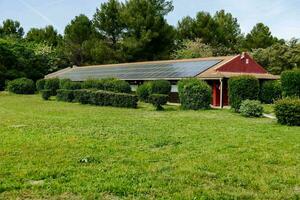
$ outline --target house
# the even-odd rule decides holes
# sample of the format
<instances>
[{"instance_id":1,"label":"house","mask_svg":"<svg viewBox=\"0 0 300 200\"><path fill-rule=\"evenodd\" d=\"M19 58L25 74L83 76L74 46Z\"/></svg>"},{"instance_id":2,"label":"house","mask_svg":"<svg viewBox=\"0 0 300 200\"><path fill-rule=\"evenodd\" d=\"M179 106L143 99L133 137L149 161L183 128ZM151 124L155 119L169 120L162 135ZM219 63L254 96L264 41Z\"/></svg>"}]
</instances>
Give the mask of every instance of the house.
<instances>
[{"instance_id":1,"label":"house","mask_svg":"<svg viewBox=\"0 0 300 200\"><path fill-rule=\"evenodd\" d=\"M222 107L229 104L228 97L228 78L240 75L252 75L259 79L261 82L267 80L274 80L279 78L269 73L252 58L246 53L242 53L241 55L218 57L201 58L180 60L179 60L144 62L117 64L88 66L80 67L75 66L64 69L48 75L44 78L48 79L51 78L70 79L73 81L84 81L88 79L98 79L110 77L114 77L129 82L134 91L139 85L146 81L157 80L161 79L170 81L172 85L172 89L170 97L170 101L174 102L178 101L177 82L182 79L186 78L195 77L206 81L212 88L212 105Z\"/></svg>"}]
</instances>

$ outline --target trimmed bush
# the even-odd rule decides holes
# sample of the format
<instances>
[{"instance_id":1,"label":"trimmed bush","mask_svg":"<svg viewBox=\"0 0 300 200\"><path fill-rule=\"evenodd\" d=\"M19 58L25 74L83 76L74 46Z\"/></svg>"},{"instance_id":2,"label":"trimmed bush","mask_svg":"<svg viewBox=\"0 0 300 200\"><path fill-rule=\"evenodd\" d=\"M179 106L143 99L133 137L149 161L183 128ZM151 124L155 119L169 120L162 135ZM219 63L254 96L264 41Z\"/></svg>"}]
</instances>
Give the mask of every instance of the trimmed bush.
<instances>
[{"instance_id":1,"label":"trimmed bush","mask_svg":"<svg viewBox=\"0 0 300 200\"><path fill-rule=\"evenodd\" d=\"M81 89L81 83L79 82L73 82L69 79L61 79L60 82L60 89L71 90L76 90Z\"/></svg>"},{"instance_id":2,"label":"trimmed bush","mask_svg":"<svg viewBox=\"0 0 300 200\"><path fill-rule=\"evenodd\" d=\"M152 81L150 85L150 94L162 94L169 95L171 91L171 85L169 81L165 80L154 80L156 81Z\"/></svg>"},{"instance_id":3,"label":"trimmed bush","mask_svg":"<svg viewBox=\"0 0 300 200\"><path fill-rule=\"evenodd\" d=\"M131 93L131 88L129 83L123 80L121 80L113 78L104 78L106 79L95 80L91 79L86 81L82 84L82 88L87 89L96 89L101 90L114 92L121 93Z\"/></svg>"},{"instance_id":4,"label":"trimmed bush","mask_svg":"<svg viewBox=\"0 0 300 200\"><path fill-rule=\"evenodd\" d=\"M285 98L287 99L278 100L275 104L275 113L279 123L284 125L295 126L300 126L300 99L298 98L293 98L295 99L289 98Z\"/></svg>"},{"instance_id":5,"label":"trimmed bush","mask_svg":"<svg viewBox=\"0 0 300 200\"><path fill-rule=\"evenodd\" d=\"M46 79L45 81L45 79L41 79L37 81L36 84L36 90L40 92L42 90L44 90L45 86Z\"/></svg>"},{"instance_id":6,"label":"trimmed bush","mask_svg":"<svg viewBox=\"0 0 300 200\"><path fill-rule=\"evenodd\" d=\"M143 84L138 87L136 93L138 97L139 100L144 102L148 102L148 101L150 94L150 82L147 82Z\"/></svg>"},{"instance_id":7,"label":"trimmed bush","mask_svg":"<svg viewBox=\"0 0 300 200\"><path fill-rule=\"evenodd\" d=\"M205 82L195 78L190 78L192 79L186 79L179 81L178 86L179 97L180 99L181 105L183 109L189 109L193 110L206 109L210 108L211 96L211 89L209 85Z\"/></svg>"},{"instance_id":8,"label":"trimmed bush","mask_svg":"<svg viewBox=\"0 0 300 200\"><path fill-rule=\"evenodd\" d=\"M74 93L74 102L77 102L83 104L91 104L92 102L91 103L91 98L92 90L82 89L78 90L75 90Z\"/></svg>"},{"instance_id":9,"label":"trimmed bush","mask_svg":"<svg viewBox=\"0 0 300 200\"><path fill-rule=\"evenodd\" d=\"M40 92L43 99L45 100L49 100L52 95L52 91L50 90L41 90Z\"/></svg>"},{"instance_id":10,"label":"trimmed bush","mask_svg":"<svg viewBox=\"0 0 300 200\"><path fill-rule=\"evenodd\" d=\"M17 94L34 94L35 90L35 86L34 82L30 79L24 78L20 78L18 79L14 79L16 80L9 81L7 87L8 91Z\"/></svg>"},{"instance_id":11,"label":"trimmed bush","mask_svg":"<svg viewBox=\"0 0 300 200\"><path fill-rule=\"evenodd\" d=\"M53 78L55 79L46 79L44 88L45 90L49 90L51 91L51 95L54 96L56 96L56 92L59 88L60 84L60 80L57 78Z\"/></svg>"},{"instance_id":12,"label":"trimmed bush","mask_svg":"<svg viewBox=\"0 0 300 200\"><path fill-rule=\"evenodd\" d=\"M300 97L300 70L291 70L287 71L284 71L281 75L282 92L283 96L288 97Z\"/></svg>"},{"instance_id":13,"label":"trimmed bush","mask_svg":"<svg viewBox=\"0 0 300 200\"><path fill-rule=\"evenodd\" d=\"M270 104L277 100L281 98L281 92L282 94L281 85L279 81L267 81L262 84L262 85L260 93L260 100L264 103Z\"/></svg>"},{"instance_id":14,"label":"trimmed bush","mask_svg":"<svg viewBox=\"0 0 300 200\"><path fill-rule=\"evenodd\" d=\"M58 91L57 89L57 93L56 98L58 101L73 102L74 98L74 90L59 89Z\"/></svg>"},{"instance_id":15,"label":"trimmed bush","mask_svg":"<svg viewBox=\"0 0 300 200\"><path fill-rule=\"evenodd\" d=\"M263 107L259 101L255 100L246 100L241 103L240 110L239 110L242 116L249 117L261 117L263 113Z\"/></svg>"},{"instance_id":16,"label":"trimmed bush","mask_svg":"<svg viewBox=\"0 0 300 200\"><path fill-rule=\"evenodd\" d=\"M229 99L231 107L237 112L238 112L241 105L242 101L249 99L250 100L258 100L259 92L259 83L258 79L253 76L252 76L242 75L244 76L240 76L234 77L229 79Z\"/></svg>"},{"instance_id":17,"label":"trimmed bush","mask_svg":"<svg viewBox=\"0 0 300 200\"><path fill-rule=\"evenodd\" d=\"M155 106L157 111L163 110L165 109L161 106L166 104L168 99L168 95L162 94L151 94L149 98L150 103L151 103Z\"/></svg>"}]
</instances>

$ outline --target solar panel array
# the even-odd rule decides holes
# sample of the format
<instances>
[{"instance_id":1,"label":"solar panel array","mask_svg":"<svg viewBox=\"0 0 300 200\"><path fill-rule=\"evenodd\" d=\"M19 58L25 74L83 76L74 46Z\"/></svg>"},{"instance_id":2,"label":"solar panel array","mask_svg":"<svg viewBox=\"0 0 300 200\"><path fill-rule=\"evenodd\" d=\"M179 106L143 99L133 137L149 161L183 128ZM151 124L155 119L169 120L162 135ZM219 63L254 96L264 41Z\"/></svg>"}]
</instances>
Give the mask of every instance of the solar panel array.
<instances>
[{"instance_id":1,"label":"solar panel array","mask_svg":"<svg viewBox=\"0 0 300 200\"><path fill-rule=\"evenodd\" d=\"M140 80L163 79L170 79L194 77L199 74L203 72L222 61L223 60L207 60L205 61L188 61L184 62L164 63L151 63L131 64L103 66L89 67L81 67L75 68L60 75L59 74L59 78L68 78L74 81L83 81L89 79L99 79L103 78L112 77L125 80Z\"/></svg>"}]
</instances>

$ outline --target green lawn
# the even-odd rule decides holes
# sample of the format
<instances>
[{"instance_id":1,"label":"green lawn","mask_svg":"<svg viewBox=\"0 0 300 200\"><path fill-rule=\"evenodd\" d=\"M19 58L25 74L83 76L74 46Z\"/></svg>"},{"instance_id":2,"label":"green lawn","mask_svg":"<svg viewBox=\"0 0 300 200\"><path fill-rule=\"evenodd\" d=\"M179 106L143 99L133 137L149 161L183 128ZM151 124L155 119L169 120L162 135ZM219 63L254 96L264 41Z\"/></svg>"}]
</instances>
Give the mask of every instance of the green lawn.
<instances>
[{"instance_id":1,"label":"green lawn","mask_svg":"<svg viewBox=\"0 0 300 200\"><path fill-rule=\"evenodd\" d=\"M244 118L228 110L190 111L181 111L175 106L169 106L165 112L157 112L150 106L142 104L139 109L125 109L84 105L52 101L42 101L38 95L22 96L0 93L0 199L132 199L300 199L300 127L279 126L276 121L266 118L254 119Z\"/></svg>"}]
</instances>

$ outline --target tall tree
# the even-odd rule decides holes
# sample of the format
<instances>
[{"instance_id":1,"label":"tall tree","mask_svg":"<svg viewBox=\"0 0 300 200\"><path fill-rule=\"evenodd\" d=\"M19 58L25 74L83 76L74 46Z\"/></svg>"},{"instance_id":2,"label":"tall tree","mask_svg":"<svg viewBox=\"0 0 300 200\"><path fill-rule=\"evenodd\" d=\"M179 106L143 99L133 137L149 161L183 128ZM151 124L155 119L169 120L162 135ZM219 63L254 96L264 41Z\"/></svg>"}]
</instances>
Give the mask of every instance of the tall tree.
<instances>
[{"instance_id":1,"label":"tall tree","mask_svg":"<svg viewBox=\"0 0 300 200\"><path fill-rule=\"evenodd\" d=\"M95 15L94 13L93 23L97 31L106 38L106 39L111 41L113 49L117 49L117 43L121 36L124 29L124 24L122 20L121 15L123 5L117 0L110 0L106 3L101 4L100 9L97 8Z\"/></svg>"},{"instance_id":2,"label":"tall tree","mask_svg":"<svg viewBox=\"0 0 300 200\"><path fill-rule=\"evenodd\" d=\"M54 27L50 25L51 26L47 26L44 28L33 28L29 30L26 36L26 39L29 41L33 41L39 43L45 43L48 45L52 46L56 46L60 43L62 38L54 28Z\"/></svg>"},{"instance_id":3,"label":"tall tree","mask_svg":"<svg viewBox=\"0 0 300 200\"><path fill-rule=\"evenodd\" d=\"M20 22L11 20L12 19L8 19L4 21L3 20L3 24L4 25L0 26L0 36L3 37L15 37L20 38L24 35L24 31L20 24Z\"/></svg>"},{"instance_id":4,"label":"tall tree","mask_svg":"<svg viewBox=\"0 0 300 200\"><path fill-rule=\"evenodd\" d=\"M164 58L168 57L170 53L174 41L175 33L173 27L166 22L165 15L171 11L173 7L170 1L160 0L130 0L126 2L124 10L122 14L125 24L125 32L124 37L122 42L123 50L129 61L140 60L152 60Z\"/></svg>"},{"instance_id":5,"label":"tall tree","mask_svg":"<svg viewBox=\"0 0 300 200\"><path fill-rule=\"evenodd\" d=\"M66 52L72 63L76 65L80 65L87 61L85 55L83 46L88 40L95 36L95 31L93 26L92 23L87 16L81 14L81 15L74 17L76 18L71 21L71 23L66 26L64 33L65 33L64 37Z\"/></svg>"},{"instance_id":6,"label":"tall tree","mask_svg":"<svg viewBox=\"0 0 300 200\"><path fill-rule=\"evenodd\" d=\"M248 50L261 48L265 48L269 47L275 43L276 41L276 40L272 35L268 26L266 26L262 23L259 23L255 25L249 34L247 34L245 42L245 46Z\"/></svg>"}]
</instances>

